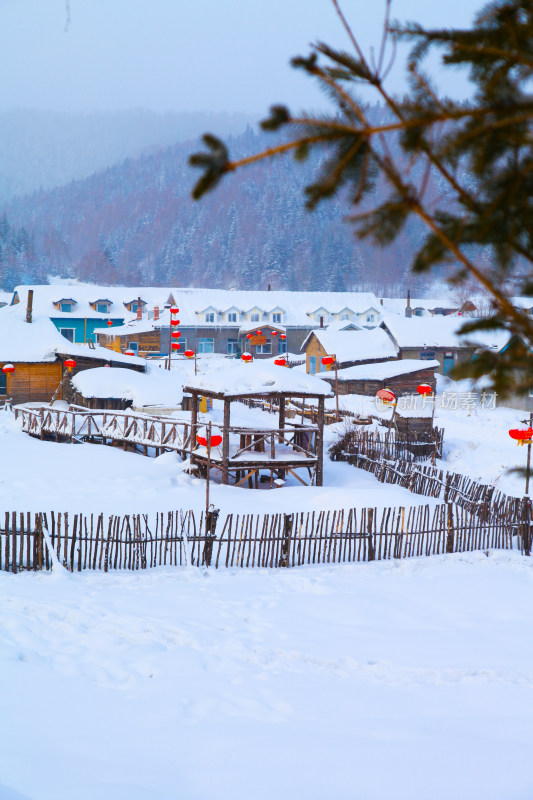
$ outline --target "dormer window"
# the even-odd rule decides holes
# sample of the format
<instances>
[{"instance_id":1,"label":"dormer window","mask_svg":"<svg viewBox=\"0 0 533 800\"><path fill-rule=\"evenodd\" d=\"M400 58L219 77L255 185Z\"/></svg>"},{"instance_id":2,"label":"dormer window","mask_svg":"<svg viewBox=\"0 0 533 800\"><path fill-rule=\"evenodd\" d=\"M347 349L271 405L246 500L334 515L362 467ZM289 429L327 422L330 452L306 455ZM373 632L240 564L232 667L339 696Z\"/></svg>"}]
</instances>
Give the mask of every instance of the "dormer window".
<instances>
[{"instance_id":1,"label":"dormer window","mask_svg":"<svg viewBox=\"0 0 533 800\"><path fill-rule=\"evenodd\" d=\"M281 323L282 319L280 318L282 317L281 313L273 313L272 316L272 321L275 323Z\"/></svg>"},{"instance_id":2,"label":"dormer window","mask_svg":"<svg viewBox=\"0 0 533 800\"><path fill-rule=\"evenodd\" d=\"M233 322L233 323L237 322L237 313L235 312L232 312L228 313L228 322Z\"/></svg>"},{"instance_id":3,"label":"dormer window","mask_svg":"<svg viewBox=\"0 0 533 800\"><path fill-rule=\"evenodd\" d=\"M109 313L111 305L111 300L101 298L94 301L90 302L91 307L98 313L102 313L105 314Z\"/></svg>"},{"instance_id":4,"label":"dormer window","mask_svg":"<svg viewBox=\"0 0 533 800\"><path fill-rule=\"evenodd\" d=\"M256 312L252 313L250 318L251 320L251 322L260 322L260 314Z\"/></svg>"},{"instance_id":5,"label":"dormer window","mask_svg":"<svg viewBox=\"0 0 533 800\"><path fill-rule=\"evenodd\" d=\"M77 303L74 299L70 298L63 298L52 303L60 312L69 313L73 311Z\"/></svg>"},{"instance_id":6,"label":"dormer window","mask_svg":"<svg viewBox=\"0 0 533 800\"><path fill-rule=\"evenodd\" d=\"M214 312L207 312L205 315L205 321L209 323L214 323L215 321L215 316Z\"/></svg>"}]
</instances>

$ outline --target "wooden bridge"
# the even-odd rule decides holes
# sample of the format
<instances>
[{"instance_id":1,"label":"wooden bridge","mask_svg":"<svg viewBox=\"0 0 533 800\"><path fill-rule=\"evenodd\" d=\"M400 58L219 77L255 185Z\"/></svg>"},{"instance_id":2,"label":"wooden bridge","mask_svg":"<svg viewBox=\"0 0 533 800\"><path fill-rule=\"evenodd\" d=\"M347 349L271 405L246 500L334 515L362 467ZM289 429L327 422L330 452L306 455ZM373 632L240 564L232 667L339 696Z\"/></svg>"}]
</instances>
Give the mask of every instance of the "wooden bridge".
<instances>
[{"instance_id":1,"label":"wooden bridge","mask_svg":"<svg viewBox=\"0 0 533 800\"><path fill-rule=\"evenodd\" d=\"M60 442L90 442L114 446L156 456L167 451L177 452L184 461L187 457L204 475L208 465L222 472L224 460L223 448L214 446L208 454L207 448L196 444L196 430L202 426L198 420L191 424L168 417L129 412L94 410L72 405L68 410L45 406L38 408L20 406L15 409L15 415L22 421L22 430L33 437ZM271 486L275 474L282 478L289 472L306 486L305 482L294 470L302 467L307 469L310 481L314 479L317 464L316 441L317 426L287 423L284 428L262 429L234 426L228 428L229 440L227 450L228 463L235 477L235 485L242 485L247 480L250 487L254 476L257 487L260 470L268 470Z\"/></svg>"}]
</instances>

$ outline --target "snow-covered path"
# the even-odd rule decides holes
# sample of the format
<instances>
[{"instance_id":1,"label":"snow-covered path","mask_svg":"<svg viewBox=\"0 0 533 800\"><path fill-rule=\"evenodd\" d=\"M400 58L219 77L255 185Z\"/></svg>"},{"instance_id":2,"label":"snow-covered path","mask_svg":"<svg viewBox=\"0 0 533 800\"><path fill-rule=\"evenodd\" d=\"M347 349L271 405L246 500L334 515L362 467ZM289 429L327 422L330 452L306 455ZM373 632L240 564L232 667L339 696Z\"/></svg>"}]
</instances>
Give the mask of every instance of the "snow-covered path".
<instances>
[{"instance_id":1,"label":"snow-covered path","mask_svg":"<svg viewBox=\"0 0 533 800\"><path fill-rule=\"evenodd\" d=\"M533 561L514 553L469 554L393 562L269 571L157 570L141 574L0 574L0 683L2 690L0 765L0 798L42 800L192 800L208 798L379 800L465 799L504 800L533 797L530 751L533 732L533 627L532 623Z\"/></svg>"}]
</instances>

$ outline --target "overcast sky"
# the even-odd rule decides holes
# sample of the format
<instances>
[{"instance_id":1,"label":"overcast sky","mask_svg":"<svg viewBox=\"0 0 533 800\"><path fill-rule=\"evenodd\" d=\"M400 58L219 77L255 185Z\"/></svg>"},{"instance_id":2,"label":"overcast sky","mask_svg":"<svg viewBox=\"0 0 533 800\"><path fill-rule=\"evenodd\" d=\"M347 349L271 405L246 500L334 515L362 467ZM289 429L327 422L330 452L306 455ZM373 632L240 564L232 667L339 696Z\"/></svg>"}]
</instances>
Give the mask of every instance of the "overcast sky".
<instances>
[{"instance_id":1,"label":"overcast sky","mask_svg":"<svg viewBox=\"0 0 533 800\"><path fill-rule=\"evenodd\" d=\"M291 70L287 63L293 54L307 54L309 42L319 39L338 46L349 47L330 0L70 0L71 20L66 32L65 0L0 0L0 25L2 44L0 51L0 108L29 107L63 110L121 109L143 107L159 111L242 111L261 114L271 102L284 102L294 109L324 105L322 99L310 86L310 81ZM393 0L393 16L403 21L416 20L426 25L453 26L469 25L481 3L473 0ZM380 0L343 0L342 6L367 52L371 45L379 46L384 2ZM464 84L452 82L445 87L461 90ZM391 77L392 85L398 89L397 78Z\"/></svg>"}]
</instances>

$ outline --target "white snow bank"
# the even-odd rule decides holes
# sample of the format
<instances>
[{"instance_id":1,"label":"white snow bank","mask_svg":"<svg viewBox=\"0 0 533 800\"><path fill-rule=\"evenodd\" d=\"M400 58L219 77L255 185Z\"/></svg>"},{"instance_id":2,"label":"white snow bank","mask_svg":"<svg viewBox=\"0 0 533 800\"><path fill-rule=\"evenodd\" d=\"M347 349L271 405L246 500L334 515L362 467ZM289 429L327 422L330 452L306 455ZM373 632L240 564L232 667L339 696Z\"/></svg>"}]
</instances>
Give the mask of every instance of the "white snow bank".
<instances>
[{"instance_id":1,"label":"white snow bank","mask_svg":"<svg viewBox=\"0 0 533 800\"><path fill-rule=\"evenodd\" d=\"M0 574L2 710L3 745L0 751L1 783L33 800L241 800L355 799L374 800L524 799L533 797L533 777L530 764L533 679L533 624L529 601L533 577L533 560L505 551L339 566L310 567L285 570L239 570L159 569L146 573L76 574L61 582L43 573Z\"/></svg>"},{"instance_id":2,"label":"white snow bank","mask_svg":"<svg viewBox=\"0 0 533 800\"><path fill-rule=\"evenodd\" d=\"M179 372L160 369L151 369L146 373L140 373L126 369L101 367L80 372L73 377L72 384L85 398L114 398L131 400L135 407L160 405L166 407L172 407L180 404L183 396L182 386L184 377Z\"/></svg>"}]
</instances>

